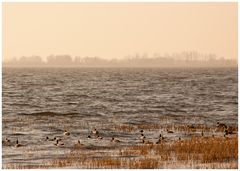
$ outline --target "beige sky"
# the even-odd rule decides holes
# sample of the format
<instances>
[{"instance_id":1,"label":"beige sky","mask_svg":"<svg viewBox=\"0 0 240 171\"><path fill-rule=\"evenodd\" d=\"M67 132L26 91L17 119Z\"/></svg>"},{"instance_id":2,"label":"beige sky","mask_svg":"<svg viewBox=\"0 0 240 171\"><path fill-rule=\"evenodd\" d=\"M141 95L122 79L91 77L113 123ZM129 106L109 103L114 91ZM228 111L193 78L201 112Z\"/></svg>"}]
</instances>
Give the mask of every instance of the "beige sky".
<instances>
[{"instance_id":1,"label":"beige sky","mask_svg":"<svg viewBox=\"0 0 240 171\"><path fill-rule=\"evenodd\" d=\"M51 54L68 54L74 56L98 56L104 58L119 58L127 56L128 54L145 53L151 54L156 52L161 54L195 50L202 53L213 53L226 58L237 58L237 3L3 3L3 57L5 60L14 57L37 55L45 57Z\"/></svg>"}]
</instances>

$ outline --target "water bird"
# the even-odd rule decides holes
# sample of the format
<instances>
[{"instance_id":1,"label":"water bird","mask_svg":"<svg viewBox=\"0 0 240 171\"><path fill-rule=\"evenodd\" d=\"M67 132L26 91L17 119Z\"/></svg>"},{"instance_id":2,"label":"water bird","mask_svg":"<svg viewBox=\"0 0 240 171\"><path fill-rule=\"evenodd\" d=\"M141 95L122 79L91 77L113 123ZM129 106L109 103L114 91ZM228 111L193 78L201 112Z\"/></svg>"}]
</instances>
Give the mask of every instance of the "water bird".
<instances>
[{"instance_id":1,"label":"water bird","mask_svg":"<svg viewBox=\"0 0 240 171\"><path fill-rule=\"evenodd\" d=\"M98 135L99 133L95 127L91 132L93 134Z\"/></svg>"},{"instance_id":2,"label":"water bird","mask_svg":"<svg viewBox=\"0 0 240 171\"><path fill-rule=\"evenodd\" d=\"M141 130L139 131L142 133L145 131Z\"/></svg>"},{"instance_id":3,"label":"water bird","mask_svg":"<svg viewBox=\"0 0 240 171\"><path fill-rule=\"evenodd\" d=\"M54 137L53 141L54 140L63 141L61 140L63 139L59 138Z\"/></svg>"},{"instance_id":4,"label":"water bird","mask_svg":"<svg viewBox=\"0 0 240 171\"><path fill-rule=\"evenodd\" d=\"M112 136L111 142L122 142L120 140L116 139L113 137Z\"/></svg>"},{"instance_id":5,"label":"water bird","mask_svg":"<svg viewBox=\"0 0 240 171\"><path fill-rule=\"evenodd\" d=\"M204 136L204 132L202 130L201 134L202 138Z\"/></svg>"},{"instance_id":6,"label":"water bird","mask_svg":"<svg viewBox=\"0 0 240 171\"><path fill-rule=\"evenodd\" d=\"M219 128L223 128L227 129L227 125L223 123L217 122L217 127Z\"/></svg>"},{"instance_id":7,"label":"water bird","mask_svg":"<svg viewBox=\"0 0 240 171\"><path fill-rule=\"evenodd\" d=\"M75 146L79 147L77 146L82 146L83 144L82 145L79 139L75 145Z\"/></svg>"},{"instance_id":8,"label":"water bird","mask_svg":"<svg viewBox=\"0 0 240 171\"><path fill-rule=\"evenodd\" d=\"M160 144L161 142L161 138L159 138L157 142L156 143L156 144Z\"/></svg>"},{"instance_id":9,"label":"water bird","mask_svg":"<svg viewBox=\"0 0 240 171\"><path fill-rule=\"evenodd\" d=\"M141 134L140 139L144 139L147 138L143 135L145 134Z\"/></svg>"},{"instance_id":10,"label":"water bird","mask_svg":"<svg viewBox=\"0 0 240 171\"><path fill-rule=\"evenodd\" d=\"M86 137L89 139L91 139L91 136L89 135Z\"/></svg>"},{"instance_id":11,"label":"water bird","mask_svg":"<svg viewBox=\"0 0 240 171\"><path fill-rule=\"evenodd\" d=\"M175 133L172 131L167 129L167 133Z\"/></svg>"},{"instance_id":12,"label":"water bird","mask_svg":"<svg viewBox=\"0 0 240 171\"><path fill-rule=\"evenodd\" d=\"M52 139L50 139L47 135L46 140L47 141L55 141L56 139L56 137L55 137Z\"/></svg>"},{"instance_id":13,"label":"water bird","mask_svg":"<svg viewBox=\"0 0 240 171\"><path fill-rule=\"evenodd\" d=\"M103 138L104 137L100 137L99 134L97 138L98 140L102 140Z\"/></svg>"},{"instance_id":14,"label":"water bird","mask_svg":"<svg viewBox=\"0 0 240 171\"><path fill-rule=\"evenodd\" d=\"M8 138L4 138L6 139L2 141L2 144L5 145L10 145L10 140Z\"/></svg>"},{"instance_id":15,"label":"water bird","mask_svg":"<svg viewBox=\"0 0 240 171\"><path fill-rule=\"evenodd\" d=\"M57 138L56 143L53 144L56 146L64 146L64 143L59 143L59 140Z\"/></svg>"},{"instance_id":16,"label":"water bird","mask_svg":"<svg viewBox=\"0 0 240 171\"><path fill-rule=\"evenodd\" d=\"M7 143L10 143L10 140L7 138L6 137L4 141Z\"/></svg>"},{"instance_id":17,"label":"water bird","mask_svg":"<svg viewBox=\"0 0 240 171\"><path fill-rule=\"evenodd\" d=\"M148 141L144 139L142 141L143 144L153 144L153 142Z\"/></svg>"},{"instance_id":18,"label":"water bird","mask_svg":"<svg viewBox=\"0 0 240 171\"><path fill-rule=\"evenodd\" d=\"M159 137L159 139L164 140L164 138L162 134L160 134Z\"/></svg>"},{"instance_id":19,"label":"water bird","mask_svg":"<svg viewBox=\"0 0 240 171\"><path fill-rule=\"evenodd\" d=\"M16 141L15 147L17 148L23 145L19 144L18 138Z\"/></svg>"},{"instance_id":20,"label":"water bird","mask_svg":"<svg viewBox=\"0 0 240 171\"><path fill-rule=\"evenodd\" d=\"M64 130L64 135L69 136L71 134L66 130Z\"/></svg>"},{"instance_id":21,"label":"water bird","mask_svg":"<svg viewBox=\"0 0 240 171\"><path fill-rule=\"evenodd\" d=\"M233 127L230 126L228 127L223 131L227 134L234 134L234 133L233 129L234 131Z\"/></svg>"},{"instance_id":22,"label":"water bird","mask_svg":"<svg viewBox=\"0 0 240 171\"><path fill-rule=\"evenodd\" d=\"M230 132L229 129L225 129L224 132L224 137L229 134L232 134L231 130Z\"/></svg>"}]
</instances>

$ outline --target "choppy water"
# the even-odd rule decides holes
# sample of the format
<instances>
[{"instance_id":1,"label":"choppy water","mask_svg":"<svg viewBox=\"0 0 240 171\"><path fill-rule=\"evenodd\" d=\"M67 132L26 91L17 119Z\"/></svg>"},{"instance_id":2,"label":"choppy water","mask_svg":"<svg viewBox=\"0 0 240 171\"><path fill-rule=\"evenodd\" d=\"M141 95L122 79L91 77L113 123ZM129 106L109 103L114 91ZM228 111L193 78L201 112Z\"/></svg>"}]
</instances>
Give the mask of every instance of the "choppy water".
<instances>
[{"instance_id":1,"label":"choppy water","mask_svg":"<svg viewBox=\"0 0 240 171\"><path fill-rule=\"evenodd\" d=\"M96 69L92 68L84 69L67 69L59 68L29 69L3 68L3 138L7 137L13 141L17 139L26 146L17 149L11 146L3 146L3 163L22 163L37 164L49 159L58 158L71 149L72 143L78 139L81 139L83 144L90 146L97 145L95 144L104 146L109 143L110 137L115 136L125 141L122 145L133 144L138 141L132 133L117 132L112 129L115 125L124 124L162 124L161 116L165 116L168 118L167 122L171 124L196 123L213 125L218 121L223 121L229 124L237 124L237 118L238 92L237 68L212 69L208 68L202 69ZM64 129L70 130L71 134L70 138L64 140L66 147L62 148L57 148L51 143L43 141L46 136L62 136ZM94 127L98 128L104 137L104 141L90 140L85 139L89 132ZM155 133L149 132L149 136L156 137Z\"/></svg>"}]
</instances>

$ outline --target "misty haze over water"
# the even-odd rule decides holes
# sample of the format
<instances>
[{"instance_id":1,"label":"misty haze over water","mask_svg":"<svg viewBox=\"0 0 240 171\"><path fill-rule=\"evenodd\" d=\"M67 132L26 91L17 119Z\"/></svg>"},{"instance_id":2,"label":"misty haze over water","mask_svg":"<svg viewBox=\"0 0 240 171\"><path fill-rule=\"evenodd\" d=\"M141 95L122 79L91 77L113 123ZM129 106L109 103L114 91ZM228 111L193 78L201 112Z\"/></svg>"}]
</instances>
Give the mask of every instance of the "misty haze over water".
<instances>
[{"instance_id":1,"label":"misty haze over water","mask_svg":"<svg viewBox=\"0 0 240 171\"><path fill-rule=\"evenodd\" d=\"M3 62L3 66L28 67L72 67L237 67L237 61L233 59L227 59L222 57L218 57L214 54L203 54L195 52L183 52L181 53L176 53L169 55L170 54L161 55L156 53L150 56L147 54L142 54L128 55L127 57L120 59L106 59L95 56L96 57L82 57L78 56L72 57L69 55L53 55L49 56L45 59L39 56L23 56L19 58L14 58L11 60Z\"/></svg>"}]
</instances>

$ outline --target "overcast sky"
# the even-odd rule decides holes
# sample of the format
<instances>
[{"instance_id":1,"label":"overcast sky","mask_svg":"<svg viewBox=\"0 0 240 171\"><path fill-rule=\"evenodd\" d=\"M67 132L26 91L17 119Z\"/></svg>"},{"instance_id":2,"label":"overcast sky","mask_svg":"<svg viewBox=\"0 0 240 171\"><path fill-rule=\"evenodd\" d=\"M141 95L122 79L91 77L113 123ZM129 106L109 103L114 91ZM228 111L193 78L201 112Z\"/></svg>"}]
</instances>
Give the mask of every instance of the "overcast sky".
<instances>
[{"instance_id":1,"label":"overcast sky","mask_svg":"<svg viewBox=\"0 0 240 171\"><path fill-rule=\"evenodd\" d=\"M5 60L14 57L37 55L44 57L53 54L68 54L74 56L98 56L104 58L119 58L127 56L128 54L145 53L151 54L156 52L161 54L194 50L203 53L214 53L219 56L237 59L237 3L3 3L3 56Z\"/></svg>"}]
</instances>

